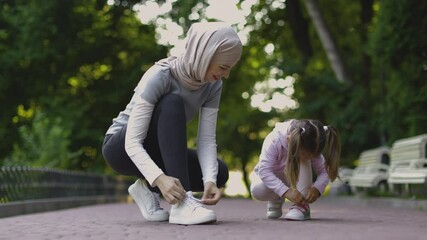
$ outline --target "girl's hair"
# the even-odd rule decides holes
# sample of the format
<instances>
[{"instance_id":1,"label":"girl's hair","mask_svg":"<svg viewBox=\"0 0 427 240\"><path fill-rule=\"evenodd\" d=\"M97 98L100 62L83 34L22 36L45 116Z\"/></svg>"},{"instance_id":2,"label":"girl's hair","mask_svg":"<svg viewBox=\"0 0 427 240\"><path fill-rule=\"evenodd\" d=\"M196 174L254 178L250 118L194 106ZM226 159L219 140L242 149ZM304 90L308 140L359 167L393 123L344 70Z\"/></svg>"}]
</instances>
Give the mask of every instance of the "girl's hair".
<instances>
[{"instance_id":1,"label":"girl's hair","mask_svg":"<svg viewBox=\"0 0 427 240\"><path fill-rule=\"evenodd\" d=\"M340 153L341 148L340 143L340 139L338 131L334 126L324 126L320 121L304 119L302 120L295 120L291 123L288 147L288 160L285 172L288 180L292 188L296 188L296 184L299 176L299 154L301 150L307 151L307 152L317 156L324 152L325 164L326 170L331 181L333 181L338 177L338 172Z\"/></svg>"}]
</instances>

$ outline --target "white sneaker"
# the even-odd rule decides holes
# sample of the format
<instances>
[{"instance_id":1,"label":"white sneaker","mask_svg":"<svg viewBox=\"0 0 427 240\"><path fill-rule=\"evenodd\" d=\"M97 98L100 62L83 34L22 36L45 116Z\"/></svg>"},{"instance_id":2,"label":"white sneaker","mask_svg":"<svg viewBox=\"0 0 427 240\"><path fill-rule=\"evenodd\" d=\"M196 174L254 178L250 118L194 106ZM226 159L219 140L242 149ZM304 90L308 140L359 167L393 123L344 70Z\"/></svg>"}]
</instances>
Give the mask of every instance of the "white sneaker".
<instances>
[{"instance_id":1,"label":"white sneaker","mask_svg":"<svg viewBox=\"0 0 427 240\"><path fill-rule=\"evenodd\" d=\"M167 211L160 207L160 198L158 193L154 193L149 190L144 180L139 179L127 189L129 193L134 200L138 206L144 218L148 221L167 221L169 218L169 214Z\"/></svg>"},{"instance_id":2,"label":"white sneaker","mask_svg":"<svg viewBox=\"0 0 427 240\"><path fill-rule=\"evenodd\" d=\"M298 205L294 205L296 204L292 205L288 213L285 215L285 219L289 220L302 221L308 220L311 219L310 212L310 208L308 204Z\"/></svg>"},{"instance_id":3,"label":"white sneaker","mask_svg":"<svg viewBox=\"0 0 427 240\"><path fill-rule=\"evenodd\" d=\"M216 222L217 218L213 210L210 210L204 207L204 205L198 199L194 198L191 191L188 191L184 199L178 203L172 205L169 220L170 223L176 224L189 225Z\"/></svg>"},{"instance_id":4,"label":"white sneaker","mask_svg":"<svg viewBox=\"0 0 427 240\"><path fill-rule=\"evenodd\" d=\"M268 219L277 219L281 217L283 213L282 210L283 201L280 199L281 200L272 201L268 201L267 208L267 213L266 215Z\"/></svg>"}]
</instances>

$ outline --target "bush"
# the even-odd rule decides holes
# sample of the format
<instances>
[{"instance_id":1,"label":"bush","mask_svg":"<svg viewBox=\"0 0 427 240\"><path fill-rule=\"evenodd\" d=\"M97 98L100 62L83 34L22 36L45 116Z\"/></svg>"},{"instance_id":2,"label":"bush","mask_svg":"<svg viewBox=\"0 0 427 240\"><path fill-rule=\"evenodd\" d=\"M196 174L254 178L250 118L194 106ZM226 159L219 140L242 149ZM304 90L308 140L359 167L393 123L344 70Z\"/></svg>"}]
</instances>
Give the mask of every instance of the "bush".
<instances>
[{"instance_id":1,"label":"bush","mask_svg":"<svg viewBox=\"0 0 427 240\"><path fill-rule=\"evenodd\" d=\"M4 166L31 166L40 167L40 166L52 168L69 169L78 162L78 158L81 154L81 151L73 152L69 152L70 138L71 131L63 127L61 118L50 119L42 113L36 113L31 123L31 124L19 127L20 144L15 144L12 153L4 162Z\"/></svg>"}]
</instances>

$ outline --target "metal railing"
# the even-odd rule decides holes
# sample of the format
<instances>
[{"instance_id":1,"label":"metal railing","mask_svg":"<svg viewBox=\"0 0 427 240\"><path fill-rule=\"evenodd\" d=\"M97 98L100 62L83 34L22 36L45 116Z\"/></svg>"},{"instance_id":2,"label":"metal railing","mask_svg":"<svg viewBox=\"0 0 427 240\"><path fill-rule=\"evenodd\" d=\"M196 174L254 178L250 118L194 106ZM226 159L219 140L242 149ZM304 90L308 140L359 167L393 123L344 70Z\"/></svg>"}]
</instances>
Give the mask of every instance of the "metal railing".
<instances>
[{"instance_id":1,"label":"metal railing","mask_svg":"<svg viewBox=\"0 0 427 240\"><path fill-rule=\"evenodd\" d=\"M60 170L44 168L20 167L0 167L0 203L24 200L65 197L86 196L92 196L105 195L110 196L127 194L128 181L110 176L67 170Z\"/></svg>"},{"instance_id":2,"label":"metal railing","mask_svg":"<svg viewBox=\"0 0 427 240\"><path fill-rule=\"evenodd\" d=\"M132 182L128 179L98 174L67 170L61 170L45 168L23 167L20 166L16 167L0 167L0 217L47 210L52 210L75 206L87 205L104 202L111 202L123 200L128 196L127 189ZM30 208L34 208L34 210L28 210L31 204ZM56 204L61 201L61 204ZM42 207L39 206L43 203Z\"/></svg>"}]
</instances>

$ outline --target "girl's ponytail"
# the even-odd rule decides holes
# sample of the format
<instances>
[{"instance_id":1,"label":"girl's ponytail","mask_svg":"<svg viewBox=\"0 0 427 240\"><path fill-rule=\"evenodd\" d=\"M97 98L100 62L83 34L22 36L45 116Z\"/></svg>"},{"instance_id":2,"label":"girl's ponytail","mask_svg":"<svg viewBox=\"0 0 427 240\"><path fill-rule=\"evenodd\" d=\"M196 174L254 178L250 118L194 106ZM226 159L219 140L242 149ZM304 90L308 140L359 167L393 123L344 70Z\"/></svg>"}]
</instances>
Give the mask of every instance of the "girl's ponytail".
<instances>
[{"instance_id":1,"label":"girl's ponytail","mask_svg":"<svg viewBox=\"0 0 427 240\"><path fill-rule=\"evenodd\" d=\"M297 181L298 183L299 173L299 155L301 143L301 135L304 134L305 130L304 128L296 128L291 131L291 133L289 138L288 153L288 160L287 165L285 171L287 178L291 187L292 188L296 189Z\"/></svg>"},{"instance_id":2,"label":"girl's ponytail","mask_svg":"<svg viewBox=\"0 0 427 240\"><path fill-rule=\"evenodd\" d=\"M340 138L339 134L336 128L332 126L325 126L326 134L325 158L325 166L329 176L330 180L333 181L338 177L339 179L338 173L340 154L341 151Z\"/></svg>"},{"instance_id":3,"label":"girl's ponytail","mask_svg":"<svg viewBox=\"0 0 427 240\"><path fill-rule=\"evenodd\" d=\"M299 158L300 151L303 149L316 156L324 153L325 163L325 168L331 181L333 181L338 177L339 179L338 172L341 148L340 141L340 137L337 129L332 126L325 126L319 121L302 119L304 120L296 120L291 128L288 143L288 160L285 172L288 180L291 187L295 188L298 180L300 159Z\"/></svg>"}]
</instances>

